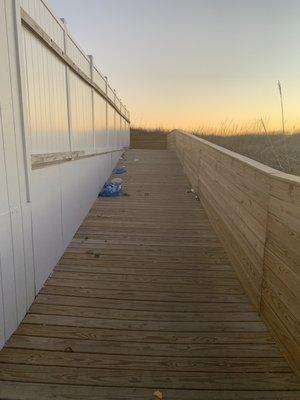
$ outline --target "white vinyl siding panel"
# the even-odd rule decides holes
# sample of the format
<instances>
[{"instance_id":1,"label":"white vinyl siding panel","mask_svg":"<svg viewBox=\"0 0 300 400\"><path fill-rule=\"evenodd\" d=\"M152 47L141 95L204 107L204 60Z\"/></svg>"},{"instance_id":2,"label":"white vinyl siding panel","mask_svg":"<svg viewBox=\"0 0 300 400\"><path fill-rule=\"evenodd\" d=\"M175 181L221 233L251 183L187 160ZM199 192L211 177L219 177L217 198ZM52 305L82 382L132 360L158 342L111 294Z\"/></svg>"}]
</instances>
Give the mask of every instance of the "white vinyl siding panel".
<instances>
[{"instance_id":1,"label":"white vinyl siding panel","mask_svg":"<svg viewBox=\"0 0 300 400\"><path fill-rule=\"evenodd\" d=\"M23 28L23 45L25 52L24 58L28 107L28 118L31 148L31 153L36 154L69 151L69 136L67 112L66 77L66 66L30 32L25 28Z\"/></svg>"},{"instance_id":2,"label":"white vinyl siding panel","mask_svg":"<svg viewBox=\"0 0 300 400\"><path fill-rule=\"evenodd\" d=\"M41 0L20 0L21 7L28 13L53 41L63 50L64 48L64 29L62 25L62 22L53 15L46 3Z\"/></svg>"},{"instance_id":3,"label":"white vinyl siding panel","mask_svg":"<svg viewBox=\"0 0 300 400\"><path fill-rule=\"evenodd\" d=\"M114 141L115 133L115 117L114 115L115 111L108 103L107 105L107 122L108 140L108 146L110 147L114 147L115 145L115 139Z\"/></svg>"},{"instance_id":4,"label":"white vinyl siding panel","mask_svg":"<svg viewBox=\"0 0 300 400\"><path fill-rule=\"evenodd\" d=\"M121 116L117 113L115 114L116 122L116 143L117 147L121 147L122 145L122 139L121 122Z\"/></svg>"},{"instance_id":5,"label":"white vinyl siding panel","mask_svg":"<svg viewBox=\"0 0 300 400\"><path fill-rule=\"evenodd\" d=\"M70 109L70 115L71 117L70 124L72 135L72 151L80 151L85 150L88 154L94 151L93 115L92 108L92 88L87 84L73 72L69 70Z\"/></svg>"},{"instance_id":6,"label":"white vinyl siding panel","mask_svg":"<svg viewBox=\"0 0 300 400\"><path fill-rule=\"evenodd\" d=\"M120 110L121 106L121 104L120 100L116 95L115 100L115 104L118 110Z\"/></svg>"},{"instance_id":7,"label":"white vinyl siding panel","mask_svg":"<svg viewBox=\"0 0 300 400\"><path fill-rule=\"evenodd\" d=\"M90 61L89 59L75 42L70 36L71 35L67 35L67 54L77 67L78 67L89 77L91 76Z\"/></svg>"},{"instance_id":8,"label":"white vinyl siding panel","mask_svg":"<svg viewBox=\"0 0 300 400\"><path fill-rule=\"evenodd\" d=\"M95 92L94 95L94 123L95 145L95 150L100 149L108 146L107 134L106 123L106 102L100 95Z\"/></svg>"},{"instance_id":9,"label":"white vinyl siding panel","mask_svg":"<svg viewBox=\"0 0 300 400\"><path fill-rule=\"evenodd\" d=\"M114 103L115 101L115 94L111 87L108 84L107 89L107 94L110 100Z\"/></svg>"},{"instance_id":10,"label":"white vinyl siding panel","mask_svg":"<svg viewBox=\"0 0 300 400\"><path fill-rule=\"evenodd\" d=\"M124 118L121 118L121 130L122 134L121 132L122 137L121 144L122 147L126 147L127 146L126 133L126 122Z\"/></svg>"},{"instance_id":11,"label":"white vinyl siding panel","mask_svg":"<svg viewBox=\"0 0 300 400\"><path fill-rule=\"evenodd\" d=\"M106 93L106 82L105 78L101 75L95 67L94 68L93 75L94 81L99 88L105 93Z\"/></svg>"}]
</instances>

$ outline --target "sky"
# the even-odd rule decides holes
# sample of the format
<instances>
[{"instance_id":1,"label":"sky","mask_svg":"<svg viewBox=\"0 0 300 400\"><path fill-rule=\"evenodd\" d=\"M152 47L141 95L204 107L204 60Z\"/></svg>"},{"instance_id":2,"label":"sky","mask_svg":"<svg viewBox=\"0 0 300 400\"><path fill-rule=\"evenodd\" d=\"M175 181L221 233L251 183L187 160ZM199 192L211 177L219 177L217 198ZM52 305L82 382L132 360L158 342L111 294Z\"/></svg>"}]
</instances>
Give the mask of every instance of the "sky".
<instances>
[{"instance_id":1,"label":"sky","mask_svg":"<svg viewBox=\"0 0 300 400\"><path fill-rule=\"evenodd\" d=\"M109 81L131 113L132 126L151 128L179 128L188 130L211 131L258 130L262 129L259 119L263 118L268 130L281 130L281 112L277 81L281 81L283 93L285 124L290 131L300 129L300 0L47 0L57 16L65 18L72 36L88 54L93 54L95 63L103 74L108 76Z\"/></svg>"}]
</instances>

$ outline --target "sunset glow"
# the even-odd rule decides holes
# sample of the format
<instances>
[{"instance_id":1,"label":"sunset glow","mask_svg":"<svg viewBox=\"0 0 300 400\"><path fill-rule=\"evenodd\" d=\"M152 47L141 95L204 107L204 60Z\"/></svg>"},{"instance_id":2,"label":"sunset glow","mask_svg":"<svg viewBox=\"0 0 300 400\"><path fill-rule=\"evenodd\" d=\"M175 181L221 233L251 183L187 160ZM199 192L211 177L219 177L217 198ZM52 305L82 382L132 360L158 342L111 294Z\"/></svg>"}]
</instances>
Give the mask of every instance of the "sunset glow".
<instances>
[{"instance_id":1,"label":"sunset glow","mask_svg":"<svg viewBox=\"0 0 300 400\"><path fill-rule=\"evenodd\" d=\"M259 129L259 121L262 117L269 130L281 130L281 114L277 80L282 82L287 131L300 131L300 75L299 71L300 57L300 2L296 0L254 0L250 1L230 0L130 0L122 1L86 0L50 0L56 13L67 19L69 29L86 51L94 55L95 61L104 74L108 71L111 84L127 96L123 100L131 112L133 126L156 127L214 131L224 126L230 129L251 131Z\"/></svg>"}]
</instances>

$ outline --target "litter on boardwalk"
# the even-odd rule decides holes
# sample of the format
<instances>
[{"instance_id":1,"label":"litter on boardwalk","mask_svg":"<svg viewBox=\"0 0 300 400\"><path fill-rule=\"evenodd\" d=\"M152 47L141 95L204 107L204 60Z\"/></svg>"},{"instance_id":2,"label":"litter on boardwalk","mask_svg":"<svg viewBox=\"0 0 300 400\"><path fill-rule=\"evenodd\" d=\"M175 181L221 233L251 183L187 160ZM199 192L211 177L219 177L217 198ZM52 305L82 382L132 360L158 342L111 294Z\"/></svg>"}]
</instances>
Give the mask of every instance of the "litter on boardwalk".
<instances>
[{"instance_id":1,"label":"litter on boardwalk","mask_svg":"<svg viewBox=\"0 0 300 400\"><path fill-rule=\"evenodd\" d=\"M195 190L192 188L190 188L186 190L186 193L195 193Z\"/></svg>"},{"instance_id":2,"label":"litter on boardwalk","mask_svg":"<svg viewBox=\"0 0 300 400\"><path fill-rule=\"evenodd\" d=\"M153 395L155 399L156 400L164 400L163 393L158 389L154 391Z\"/></svg>"},{"instance_id":3,"label":"litter on boardwalk","mask_svg":"<svg viewBox=\"0 0 300 400\"><path fill-rule=\"evenodd\" d=\"M122 181L121 183L109 181L107 181L104 185L102 189L99 194L99 197L114 197L119 196L122 192Z\"/></svg>"},{"instance_id":4,"label":"litter on boardwalk","mask_svg":"<svg viewBox=\"0 0 300 400\"><path fill-rule=\"evenodd\" d=\"M113 173L116 174L122 174L126 172L127 172L126 167L124 166L120 167L118 167L113 170Z\"/></svg>"},{"instance_id":5,"label":"litter on boardwalk","mask_svg":"<svg viewBox=\"0 0 300 400\"><path fill-rule=\"evenodd\" d=\"M123 181L123 179L119 178L115 178L111 179L111 182L115 184L122 185Z\"/></svg>"}]
</instances>

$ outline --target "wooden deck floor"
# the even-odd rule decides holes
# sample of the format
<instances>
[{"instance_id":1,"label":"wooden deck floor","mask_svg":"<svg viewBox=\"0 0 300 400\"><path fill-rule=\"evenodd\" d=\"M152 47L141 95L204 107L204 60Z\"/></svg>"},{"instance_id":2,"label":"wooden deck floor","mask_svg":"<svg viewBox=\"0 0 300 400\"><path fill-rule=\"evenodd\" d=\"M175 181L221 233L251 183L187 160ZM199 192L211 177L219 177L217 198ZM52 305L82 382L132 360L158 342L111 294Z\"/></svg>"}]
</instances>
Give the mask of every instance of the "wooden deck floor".
<instances>
[{"instance_id":1,"label":"wooden deck floor","mask_svg":"<svg viewBox=\"0 0 300 400\"><path fill-rule=\"evenodd\" d=\"M38 400L51 399L153 400L153 390L160 388L166 400L259 399L300 399L300 383L291 371L257 313L253 310L203 209L192 193L185 193L189 185L174 154L168 151L131 150L126 153L127 174L121 177L126 180L126 195L118 198L98 199L53 273L38 296L21 325L0 354L0 398Z\"/></svg>"}]
</instances>

